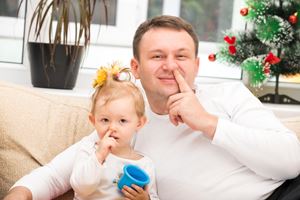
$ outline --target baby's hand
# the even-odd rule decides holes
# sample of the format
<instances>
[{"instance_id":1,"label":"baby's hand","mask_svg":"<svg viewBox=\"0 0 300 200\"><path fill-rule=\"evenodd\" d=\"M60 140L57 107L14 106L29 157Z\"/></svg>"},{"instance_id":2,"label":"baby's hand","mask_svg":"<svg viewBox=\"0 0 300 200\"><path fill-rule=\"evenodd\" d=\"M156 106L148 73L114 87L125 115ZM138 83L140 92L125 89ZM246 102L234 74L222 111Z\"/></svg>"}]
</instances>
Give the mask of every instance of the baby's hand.
<instances>
[{"instance_id":1,"label":"baby's hand","mask_svg":"<svg viewBox=\"0 0 300 200\"><path fill-rule=\"evenodd\" d=\"M96 152L96 154L98 161L102 164L105 160L108 154L110 153L112 148L116 146L116 140L112 137L110 137L110 135L112 131L110 130L108 130L102 139L97 143L98 145Z\"/></svg>"},{"instance_id":2,"label":"baby's hand","mask_svg":"<svg viewBox=\"0 0 300 200\"><path fill-rule=\"evenodd\" d=\"M148 189L147 185L145 189L144 189L138 186L133 184L131 187L129 187L125 185L122 190L122 194L123 193L125 197L124 199L127 200L150 200L150 198L148 193Z\"/></svg>"}]
</instances>

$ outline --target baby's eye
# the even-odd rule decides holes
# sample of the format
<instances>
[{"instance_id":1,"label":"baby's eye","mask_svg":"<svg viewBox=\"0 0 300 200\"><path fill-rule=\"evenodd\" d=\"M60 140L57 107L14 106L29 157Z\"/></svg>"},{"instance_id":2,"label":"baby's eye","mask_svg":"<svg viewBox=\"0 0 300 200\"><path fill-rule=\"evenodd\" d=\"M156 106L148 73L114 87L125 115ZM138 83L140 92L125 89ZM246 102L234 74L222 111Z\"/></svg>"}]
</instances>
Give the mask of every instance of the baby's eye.
<instances>
[{"instance_id":1,"label":"baby's eye","mask_svg":"<svg viewBox=\"0 0 300 200\"><path fill-rule=\"evenodd\" d=\"M120 122L120 124L123 124L129 122L125 119L121 119Z\"/></svg>"},{"instance_id":2,"label":"baby's eye","mask_svg":"<svg viewBox=\"0 0 300 200\"><path fill-rule=\"evenodd\" d=\"M103 123L106 123L110 121L106 118L102 118L100 121Z\"/></svg>"}]
</instances>

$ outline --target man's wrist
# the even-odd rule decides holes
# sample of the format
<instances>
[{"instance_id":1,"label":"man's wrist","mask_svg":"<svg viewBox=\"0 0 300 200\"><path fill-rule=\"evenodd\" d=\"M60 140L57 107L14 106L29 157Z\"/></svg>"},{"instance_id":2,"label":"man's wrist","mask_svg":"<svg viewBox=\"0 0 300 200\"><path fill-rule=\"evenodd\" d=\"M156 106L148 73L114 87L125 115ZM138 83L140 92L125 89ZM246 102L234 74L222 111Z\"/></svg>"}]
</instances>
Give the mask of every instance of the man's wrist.
<instances>
[{"instance_id":1,"label":"man's wrist","mask_svg":"<svg viewBox=\"0 0 300 200\"><path fill-rule=\"evenodd\" d=\"M208 119L207 121L207 125L204 129L203 132L205 136L212 140L214 137L216 130L218 122L218 117L217 117L213 115L209 115L207 119Z\"/></svg>"}]
</instances>

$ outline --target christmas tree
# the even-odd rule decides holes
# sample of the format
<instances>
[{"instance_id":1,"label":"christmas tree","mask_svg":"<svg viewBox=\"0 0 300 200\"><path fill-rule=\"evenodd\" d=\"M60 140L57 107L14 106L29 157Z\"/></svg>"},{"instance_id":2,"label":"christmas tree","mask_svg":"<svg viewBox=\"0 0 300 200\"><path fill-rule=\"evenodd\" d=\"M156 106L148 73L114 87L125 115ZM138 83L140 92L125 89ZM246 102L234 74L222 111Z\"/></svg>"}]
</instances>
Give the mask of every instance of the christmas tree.
<instances>
[{"instance_id":1,"label":"christmas tree","mask_svg":"<svg viewBox=\"0 0 300 200\"><path fill-rule=\"evenodd\" d=\"M246 0L246 7L241 9L240 13L246 20L245 30L236 32L232 31L225 31L224 42L217 53L209 55L209 60L212 61L216 60L240 66L244 72L248 75L248 79L251 86L256 87L260 87L270 78L275 77L275 90L274 94L267 94L259 99L265 102L276 103L287 103L298 104L299 102L285 95L278 95L279 75L290 76L300 74L300 22L297 15L300 10L300 0Z\"/></svg>"}]
</instances>

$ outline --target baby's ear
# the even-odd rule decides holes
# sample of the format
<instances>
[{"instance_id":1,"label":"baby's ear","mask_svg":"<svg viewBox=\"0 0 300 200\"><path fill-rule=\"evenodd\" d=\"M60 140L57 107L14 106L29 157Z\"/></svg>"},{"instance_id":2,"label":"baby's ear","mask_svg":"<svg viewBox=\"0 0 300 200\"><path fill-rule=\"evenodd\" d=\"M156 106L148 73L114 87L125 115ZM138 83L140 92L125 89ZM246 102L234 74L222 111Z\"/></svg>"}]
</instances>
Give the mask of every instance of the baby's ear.
<instances>
[{"instance_id":1,"label":"baby's ear","mask_svg":"<svg viewBox=\"0 0 300 200\"><path fill-rule=\"evenodd\" d=\"M137 125L137 130L141 129L147 122L147 117L145 116L141 117L140 116L138 127Z\"/></svg>"},{"instance_id":2,"label":"baby's ear","mask_svg":"<svg viewBox=\"0 0 300 200\"><path fill-rule=\"evenodd\" d=\"M92 124L95 125L95 116L91 113L89 113L89 119Z\"/></svg>"}]
</instances>

